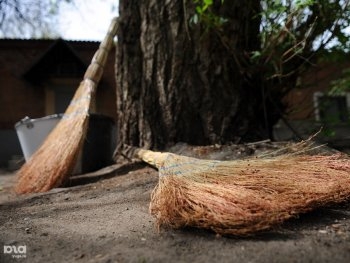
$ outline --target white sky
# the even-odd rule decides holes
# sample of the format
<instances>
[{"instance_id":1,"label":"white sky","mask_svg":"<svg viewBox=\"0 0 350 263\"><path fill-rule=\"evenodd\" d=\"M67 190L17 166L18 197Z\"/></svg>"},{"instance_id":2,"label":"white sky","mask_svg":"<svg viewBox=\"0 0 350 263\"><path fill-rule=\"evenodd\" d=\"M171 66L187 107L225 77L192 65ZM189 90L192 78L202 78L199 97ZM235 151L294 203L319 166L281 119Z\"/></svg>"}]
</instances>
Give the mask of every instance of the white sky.
<instances>
[{"instance_id":1,"label":"white sky","mask_svg":"<svg viewBox=\"0 0 350 263\"><path fill-rule=\"evenodd\" d=\"M63 3L60 12L58 30L62 37L67 40L86 40L101 41L105 35L112 18L118 15L118 0L73 0L74 4L67 4Z\"/></svg>"}]
</instances>

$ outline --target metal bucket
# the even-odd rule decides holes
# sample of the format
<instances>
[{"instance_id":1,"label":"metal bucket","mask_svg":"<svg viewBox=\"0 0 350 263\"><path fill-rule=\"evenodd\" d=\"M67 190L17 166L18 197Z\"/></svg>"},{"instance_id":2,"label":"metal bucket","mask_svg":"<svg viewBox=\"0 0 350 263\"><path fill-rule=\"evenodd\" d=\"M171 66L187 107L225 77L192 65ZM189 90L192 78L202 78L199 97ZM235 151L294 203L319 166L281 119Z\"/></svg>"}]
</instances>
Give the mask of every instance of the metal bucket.
<instances>
[{"instance_id":1,"label":"metal bucket","mask_svg":"<svg viewBox=\"0 0 350 263\"><path fill-rule=\"evenodd\" d=\"M109 165L113 162L113 153L115 145L115 127L113 119L103 115L91 114L86 137L82 150L79 155L77 164L74 170L74 174L86 173L88 172L95 171ZM33 153L39 148L45 139L54 128L63 116L63 114L56 114L34 119L27 117L16 123L15 127L20 144L26 161L30 158Z\"/></svg>"},{"instance_id":2,"label":"metal bucket","mask_svg":"<svg viewBox=\"0 0 350 263\"><path fill-rule=\"evenodd\" d=\"M40 146L44 140L47 136L60 120L63 114L53 114L55 115L50 115L42 118L32 119L27 116L20 121L15 124L15 127L17 134L25 160L27 161L31 156Z\"/></svg>"}]
</instances>

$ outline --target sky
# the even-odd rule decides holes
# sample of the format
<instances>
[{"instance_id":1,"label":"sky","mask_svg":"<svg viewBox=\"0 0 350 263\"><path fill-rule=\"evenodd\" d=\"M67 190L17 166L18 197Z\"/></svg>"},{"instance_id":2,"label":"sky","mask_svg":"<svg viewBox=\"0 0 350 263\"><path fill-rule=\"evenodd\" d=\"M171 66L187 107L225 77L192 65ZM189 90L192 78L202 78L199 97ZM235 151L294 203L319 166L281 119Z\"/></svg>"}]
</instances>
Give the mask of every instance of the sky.
<instances>
[{"instance_id":1,"label":"sky","mask_svg":"<svg viewBox=\"0 0 350 263\"><path fill-rule=\"evenodd\" d=\"M118 15L118 0L74 0L75 5L69 4L63 4L59 14L59 20L58 29L61 37L67 40L72 40L101 41L104 37L107 31L112 18Z\"/></svg>"}]
</instances>

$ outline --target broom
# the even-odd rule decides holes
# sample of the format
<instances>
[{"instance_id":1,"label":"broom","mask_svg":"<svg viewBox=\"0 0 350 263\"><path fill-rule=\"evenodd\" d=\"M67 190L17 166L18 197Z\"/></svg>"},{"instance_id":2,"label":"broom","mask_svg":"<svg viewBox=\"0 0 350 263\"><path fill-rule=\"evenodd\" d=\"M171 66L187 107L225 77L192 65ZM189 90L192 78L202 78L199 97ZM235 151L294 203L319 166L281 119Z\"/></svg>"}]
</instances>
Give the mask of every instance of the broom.
<instances>
[{"instance_id":1,"label":"broom","mask_svg":"<svg viewBox=\"0 0 350 263\"><path fill-rule=\"evenodd\" d=\"M251 157L247 159L230 161L204 160L167 153L155 152L126 146L125 151L127 155L137 157L159 169L159 181L151 196L150 211L152 215L156 217L158 228L162 226L174 228L193 227L208 229L222 235L247 235L270 228L292 217L315 208L333 203L341 202L350 197L350 160L347 156L339 154L325 155L303 155L284 154L280 156L264 158Z\"/></svg>"},{"instance_id":2,"label":"broom","mask_svg":"<svg viewBox=\"0 0 350 263\"><path fill-rule=\"evenodd\" d=\"M106 63L108 54L113 44L113 39L116 33L118 23L115 17L109 27L108 32L94 56L73 98L60 121L52 131L41 146L23 166L18 173L18 181L15 187L15 191L20 194L36 192L44 192L56 187L60 186L71 173L77 161L78 154L83 143L88 125L89 109L97 86L102 76L103 70Z\"/></svg>"}]
</instances>

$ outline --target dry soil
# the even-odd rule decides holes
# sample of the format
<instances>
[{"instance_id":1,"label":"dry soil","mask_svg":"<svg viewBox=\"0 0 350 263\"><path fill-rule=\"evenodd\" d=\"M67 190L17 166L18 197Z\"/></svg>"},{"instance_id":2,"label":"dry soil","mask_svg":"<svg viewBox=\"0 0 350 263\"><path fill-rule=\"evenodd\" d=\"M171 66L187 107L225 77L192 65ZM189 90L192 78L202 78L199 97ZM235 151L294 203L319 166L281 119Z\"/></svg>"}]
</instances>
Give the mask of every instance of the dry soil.
<instances>
[{"instance_id":1,"label":"dry soil","mask_svg":"<svg viewBox=\"0 0 350 263\"><path fill-rule=\"evenodd\" d=\"M57 188L46 193L17 196L11 191L16 179L14 173L2 172L0 178L0 262L149 262L303 262L350 262L350 202L316 210L289 221L269 231L245 238L235 237L222 237L208 231L193 229L172 230L168 229L157 229L154 220L148 210L151 192L158 180L158 174L155 169L140 163L122 165L114 165L97 172L73 177L65 188ZM26 247L25 253L3 252L3 246L14 248Z\"/></svg>"}]
</instances>

